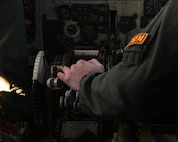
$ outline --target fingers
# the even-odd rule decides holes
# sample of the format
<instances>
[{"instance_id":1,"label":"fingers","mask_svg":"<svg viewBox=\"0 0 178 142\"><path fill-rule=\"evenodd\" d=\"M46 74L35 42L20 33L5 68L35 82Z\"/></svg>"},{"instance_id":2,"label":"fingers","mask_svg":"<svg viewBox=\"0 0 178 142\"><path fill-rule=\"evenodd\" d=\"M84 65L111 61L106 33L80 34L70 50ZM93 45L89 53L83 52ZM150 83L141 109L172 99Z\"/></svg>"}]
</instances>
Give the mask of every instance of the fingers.
<instances>
[{"instance_id":1,"label":"fingers","mask_svg":"<svg viewBox=\"0 0 178 142\"><path fill-rule=\"evenodd\" d=\"M93 59L87 61L82 59L79 60L75 63L78 65L83 65L87 63L97 64L101 64L97 59L93 58Z\"/></svg>"},{"instance_id":2,"label":"fingers","mask_svg":"<svg viewBox=\"0 0 178 142\"><path fill-rule=\"evenodd\" d=\"M86 63L88 61L81 59L77 61L76 64L78 65L82 65Z\"/></svg>"},{"instance_id":3,"label":"fingers","mask_svg":"<svg viewBox=\"0 0 178 142\"><path fill-rule=\"evenodd\" d=\"M70 69L66 66L64 66L62 70L64 72L58 72L57 75L59 79L65 82L67 79L67 77L69 73Z\"/></svg>"},{"instance_id":4,"label":"fingers","mask_svg":"<svg viewBox=\"0 0 178 142\"><path fill-rule=\"evenodd\" d=\"M64 78L65 74L61 72L59 72L58 71L57 76L60 80L64 81Z\"/></svg>"},{"instance_id":5,"label":"fingers","mask_svg":"<svg viewBox=\"0 0 178 142\"><path fill-rule=\"evenodd\" d=\"M100 64L100 62L96 59L94 58L88 61L90 63L96 64Z\"/></svg>"},{"instance_id":6,"label":"fingers","mask_svg":"<svg viewBox=\"0 0 178 142\"><path fill-rule=\"evenodd\" d=\"M70 67L70 68L66 66L63 67L63 72L59 72L57 73L57 77L62 81L68 86L72 89L78 91L79 87L79 83L81 79L80 75L81 76L79 72L78 74L78 70L75 69L76 65L75 64Z\"/></svg>"},{"instance_id":7,"label":"fingers","mask_svg":"<svg viewBox=\"0 0 178 142\"><path fill-rule=\"evenodd\" d=\"M71 69L69 67L65 66L64 66L62 70L65 74L67 72Z\"/></svg>"}]
</instances>

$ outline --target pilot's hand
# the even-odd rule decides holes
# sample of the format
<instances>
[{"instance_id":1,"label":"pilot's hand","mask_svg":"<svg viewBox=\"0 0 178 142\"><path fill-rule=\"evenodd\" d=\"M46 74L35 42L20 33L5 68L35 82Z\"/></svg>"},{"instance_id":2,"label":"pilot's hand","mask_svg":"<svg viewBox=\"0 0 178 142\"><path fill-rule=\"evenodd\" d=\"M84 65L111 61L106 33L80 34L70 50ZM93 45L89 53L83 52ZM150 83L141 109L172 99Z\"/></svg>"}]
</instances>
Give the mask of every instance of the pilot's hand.
<instances>
[{"instance_id":1,"label":"pilot's hand","mask_svg":"<svg viewBox=\"0 0 178 142\"><path fill-rule=\"evenodd\" d=\"M61 80L71 88L76 91L78 91L79 90L80 82L81 79L90 72L102 72L100 73L104 72L104 67L99 61L95 59L92 59L88 61L83 60L79 60L75 63L77 64L70 65L72 66L70 68L66 66L64 66L62 71L64 72L58 72L57 77Z\"/></svg>"}]
</instances>

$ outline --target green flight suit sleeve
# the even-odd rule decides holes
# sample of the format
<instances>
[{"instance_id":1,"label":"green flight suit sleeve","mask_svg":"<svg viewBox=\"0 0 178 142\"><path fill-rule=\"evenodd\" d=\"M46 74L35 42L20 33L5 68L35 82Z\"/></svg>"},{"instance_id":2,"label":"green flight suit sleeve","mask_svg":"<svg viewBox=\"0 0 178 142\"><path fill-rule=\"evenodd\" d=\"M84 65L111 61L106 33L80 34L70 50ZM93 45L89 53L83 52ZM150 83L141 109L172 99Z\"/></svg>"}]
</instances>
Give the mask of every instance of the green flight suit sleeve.
<instances>
[{"instance_id":1,"label":"green flight suit sleeve","mask_svg":"<svg viewBox=\"0 0 178 142\"><path fill-rule=\"evenodd\" d=\"M102 74L93 72L89 74L81 80L79 93L79 97L80 105L83 111L87 113L106 118L111 118L136 119L140 120L149 119L153 119L161 116L165 114L170 112L176 104L177 94L176 96L177 88L175 83L178 79L178 44L177 46L178 36L176 30L178 30L178 19L174 16L178 14L178 0L171 0L159 13L152 21L148 26L141 31L141 33L148 33L148 37L146 39L143 44L135 44L124 48L124 53L122 61L118 65L114 66L111 70Z\"/></svg>"}]
</instances>

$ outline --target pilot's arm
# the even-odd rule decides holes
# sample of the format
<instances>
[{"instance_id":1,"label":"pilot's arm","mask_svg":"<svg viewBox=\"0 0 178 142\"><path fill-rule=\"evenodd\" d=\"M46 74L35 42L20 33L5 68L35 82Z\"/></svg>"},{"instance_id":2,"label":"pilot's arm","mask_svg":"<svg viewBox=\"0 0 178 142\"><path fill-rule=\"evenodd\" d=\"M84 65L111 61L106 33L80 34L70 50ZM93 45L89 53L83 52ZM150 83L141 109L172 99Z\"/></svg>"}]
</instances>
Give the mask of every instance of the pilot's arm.
<instances>
[{"instance_id":1,"label":"pilot's arm","mask_svg":"<svg viewBox=\"0 0 178 142\"><path fill-rule=\"evenodd\" d=\"M177 45L178 37L178 19L174 17L178 14L178 0L170 0L168 3L152 21L149 25L133 37L125 47L122 61L117 65L114 66L110 71L103 73L96 73L92 72L83 78L80 83L79 97L81 109L88 113L107 118L112 118L112 117L128 119L151 119L168 113L173 110L177 101L177 97L178 91L176 83L178 79L178 43Z\"/></svg>"}]
</instances>

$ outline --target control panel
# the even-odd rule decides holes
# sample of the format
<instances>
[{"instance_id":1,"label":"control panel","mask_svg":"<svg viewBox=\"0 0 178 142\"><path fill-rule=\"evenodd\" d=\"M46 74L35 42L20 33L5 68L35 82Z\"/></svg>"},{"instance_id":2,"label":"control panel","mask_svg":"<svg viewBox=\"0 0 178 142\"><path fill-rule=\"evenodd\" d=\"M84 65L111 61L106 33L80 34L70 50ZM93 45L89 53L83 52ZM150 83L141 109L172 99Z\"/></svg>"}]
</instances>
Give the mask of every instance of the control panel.
<instances>
[{"instance_id":1,"label":"control panel","mask_svg":"<svg viewBox=\"0 0 178 142\"><path fill-rule=\"evenodd\" d=\"M73 47L67 47L70 48L74 48L74 50L79 50L77 49L84 50L89 49L91 50L96 49L100 49L102 44L110 40L110 39L114 39L119 42L123 35L135 28L140 27L141 7L142 2L140 0L132 1L100 1L102 0L94 1L84 1L78 0L65 1L57 0L53 1L45 0L43 10L43 21L44 43L44 49L48 51L54 58L53 53L59 53L63 51L65 47L55 47L59 44L65 46L64 40ZM51 45L51 39L53 40L54 45Z\"/></svg>"},{"instance_id":2,"label":"control panel","mask_svg":"<svg viewBox=\"0 0 178 142\"><path fill-rule=\"evenodd\" d=\"M27 41L30 54L35 51L43 49L49 52L49 56L53 56L54 52L58 52L59 53L64 52L65 45L60 41L66 39L68 43L75 44L77 49L79 45L83 48L87 45L90 47L96 48L96 46L101 44L101 41L105 41L109 39L114 37L119 42L125 34L131 30L135 28L144 28L150 21L169 0L104 0L42 0L37 1L33 0L23 0L24 4L24 8L26 21Z\"/></svg>"}]
</instances>

